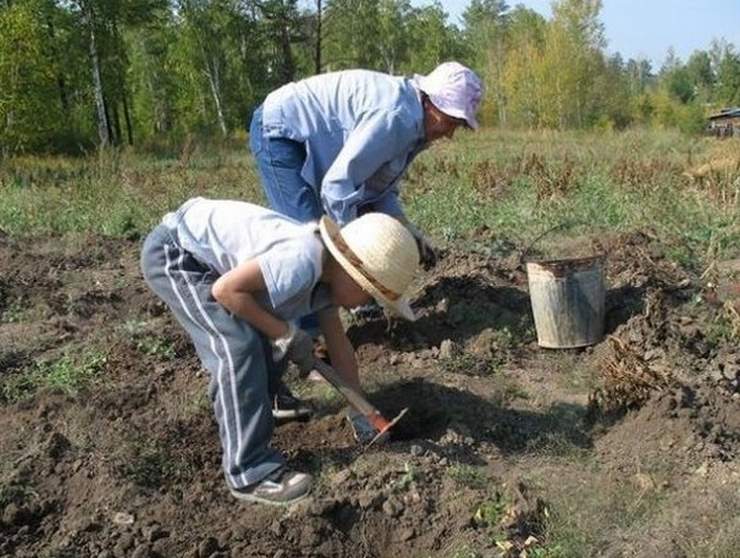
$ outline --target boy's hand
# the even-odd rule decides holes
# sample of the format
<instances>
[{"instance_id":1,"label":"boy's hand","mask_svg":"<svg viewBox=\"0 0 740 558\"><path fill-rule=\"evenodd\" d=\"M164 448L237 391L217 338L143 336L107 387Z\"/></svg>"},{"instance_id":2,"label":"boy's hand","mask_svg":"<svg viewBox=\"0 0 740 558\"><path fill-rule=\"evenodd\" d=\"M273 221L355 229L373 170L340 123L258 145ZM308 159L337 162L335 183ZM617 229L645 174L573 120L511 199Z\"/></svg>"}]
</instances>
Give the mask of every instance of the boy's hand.
<instances>
[{"instance_id":1,"label":"boy's hand","mask_svg":"<svg viewBox=\"0 0 740 558\"><path fill-rule=\"evenodd\" d=\"M284 358L286 358L297 366L301 375L304 376L308 375L314 367L313 340L310 335L301 329L297 328L294 324L289 323L287 333L281 337L272 340L273 350L273 361L278 362Z\"/></svg>"}]
</instances>

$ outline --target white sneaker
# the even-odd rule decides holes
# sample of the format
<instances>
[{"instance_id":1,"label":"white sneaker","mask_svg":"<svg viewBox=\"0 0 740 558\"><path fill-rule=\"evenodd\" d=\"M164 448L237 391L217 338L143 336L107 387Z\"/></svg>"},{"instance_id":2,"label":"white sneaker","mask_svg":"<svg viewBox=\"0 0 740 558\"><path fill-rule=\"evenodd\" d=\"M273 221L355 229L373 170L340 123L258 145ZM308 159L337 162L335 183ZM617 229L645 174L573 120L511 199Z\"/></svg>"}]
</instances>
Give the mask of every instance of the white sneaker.
<instances>
[{"instance_id":1,"label":"white sneaker","mask_svg":"<svg viewBox=\"0 0 740 558\"><path fill-rule=\"evenodd\" d=\"M273 505L285 506L293 504L305 498L310 491L312 484L312 479L310 475L289 470L285 467L281 467L260 482L241 488L230 488L231 494L236 498L241 500Z\"/></svg>"}]
</instances>

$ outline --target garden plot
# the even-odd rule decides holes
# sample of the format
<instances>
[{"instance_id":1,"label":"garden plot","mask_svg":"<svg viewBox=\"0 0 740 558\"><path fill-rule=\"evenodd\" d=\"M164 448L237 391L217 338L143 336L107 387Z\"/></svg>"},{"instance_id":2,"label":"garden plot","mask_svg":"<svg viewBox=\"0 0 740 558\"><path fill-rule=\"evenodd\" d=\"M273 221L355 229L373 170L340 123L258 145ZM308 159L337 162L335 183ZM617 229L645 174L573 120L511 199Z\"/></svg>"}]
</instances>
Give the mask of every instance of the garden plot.
<instances>
[{"instance_id":1,"label":"garden plot","mask_svg":"<svg viewBox=\"0 0 740 558\"><path fill-rule=\"evenodd\" d=\"M448 248L438 266L416 284L414 297L420 320L414 324L347 317L369 398L389 416L409 406L390 443L364 450L353 444L341 401L327 385L290 380L292 387L316 405L315 420L276 427L274 443L295 467L315 474L318 483L310 500L286 510L243 504L231 498L223 483L217 432L206 394L207 380L187 339L139 277L137 242L89 237L0 238L0 413L0 556L347 556L608 556L727 555L738 546L740 426L737 271L730 263L712 270L712 277L699 278L664 258L661 242L643 233L588 240L608 255L607 338L594 348L551 352L537 347L523 268L514 248L505 258L492 255L485 230L473 242Z\"/></svg>"}]
</instances>

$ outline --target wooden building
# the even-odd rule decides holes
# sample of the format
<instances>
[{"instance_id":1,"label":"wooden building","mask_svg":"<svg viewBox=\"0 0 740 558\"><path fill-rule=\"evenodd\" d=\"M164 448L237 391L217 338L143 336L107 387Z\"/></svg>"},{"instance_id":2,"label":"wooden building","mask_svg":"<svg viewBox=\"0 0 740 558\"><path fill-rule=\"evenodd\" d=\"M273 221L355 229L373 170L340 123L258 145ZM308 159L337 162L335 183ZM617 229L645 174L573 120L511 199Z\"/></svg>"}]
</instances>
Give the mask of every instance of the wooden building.
<instances>
[{"instance_id":1,"label":"wooden building","mask_svg":"<svg viewBox=\"0 0 740 558\"><path fill-rule=\"evenodd\" d=\"M721 137L740 136L740 107L725 108L719 112L708 117L709 122L708 129L709 133Z\"/></svg>"}]
</instances>

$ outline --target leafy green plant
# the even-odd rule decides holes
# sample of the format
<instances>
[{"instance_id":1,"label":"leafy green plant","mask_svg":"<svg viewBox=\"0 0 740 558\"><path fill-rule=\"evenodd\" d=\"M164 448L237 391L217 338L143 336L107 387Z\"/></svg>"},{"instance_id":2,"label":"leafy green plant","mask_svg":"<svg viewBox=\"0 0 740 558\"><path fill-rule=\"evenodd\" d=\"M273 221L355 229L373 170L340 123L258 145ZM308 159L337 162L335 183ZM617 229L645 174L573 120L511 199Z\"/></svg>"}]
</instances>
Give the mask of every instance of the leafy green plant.
<instances>
[{"instance_id":1,"label":"leafy green plant","mask_svg":"<svg viewBox=\"0 0 740 558\"><path fill-rule=\"evenodd\" d=\"M477 508L473 516L474 524L486 527L490 529L497 530L498 527L506 512L509 503L503 494L496 492L489 498L483 501Z\"/></svg>"},{"instance_id":2,"label":"leafy green plant","mask_svg":"<svg viewBox=\"0 0 740 558\"><path fill-rule=\"evenodd\" d=\"M81 355L73 356L67 353L57 360L38 362L26 369L10 376L3 382L0 393L5 401L12 402L23 400L28 398L41 389L50 389L59 390L69 395L75 395L93 381L106 366L107 358L105 354L96 350L86 350Z\"/></svg>"},{"instance_id":3,"label":"leafy green plant","mask_svg":"<svg viewBox=\"0 0 740 558\"><path fill-rule=\"evenodd\" d=\"M464 464L455 464L448 469L448 473L452 479L460 485L475 489L482 489L486 487L488 483L488 478L484 469L480 467L476 467Z\"/></svg>"},{"instance_id":4,"label":"leafy green plant","mask_svg":"<svg viewBox=\"0 0 740 558\"><path fill-rule=\"evenodd\" d=\"M150 325L147 321L139 319L132 319L125 322L122 327L123 331L132 338L134 344L137 350L145 354L155 356L165 360L170 360L176 358L176 352L172 341L164 337L150 333Z\"/></svg>"},{"instance_id":5,"label":"leafy green plant","mask_svg":"<svg viewBox=\"0 0 740 558\"><path fill-rule=\"evenodd\" d=\"M394 490L399 491L406 490L412 483L417 482L420 478L420 473L410 462L404 462L404 472L401 477L393 482L392 486Z\"/></svg>"},{"instance_id":6,"label":"leafy green plant","mask_svg":"<svg viewBox=\"0 0 740 558\"><path fill-rule=\"evenodd\" d=\"M499 369L495 362L490 359L480 357L469 353L464 352L440 361L442 367L446 372L458 374L483 376L494 375Z\"/></svg>"},{"instance_id":7,"label":"leafy green plant","mask_svg":"<svg viewBox=\"0 0 740 558\"><path fill-rule=\"evenodd\" d=\"M528 558L571 558L571 556L561 544L554 544L541 547L534 547L527 550L527 554Z\"/></svg>"},{"instance_id":8,"label":"leafy green plant","mask_svg":"<svg viewBox=\"0 0 740 558\"><path fill-rule=\"evenodd\" d=\"M13 300L5 309L0 316L0 322L9 323L15 323L23 321L24 317L26 313L26 309L21 300Z\"/></svg>"},{"instance_id":9,"label":"leafy green plant","mask_svg":"<svg viewBox=\"0 0 740 558\"><path fill-rule=\"evenodd\" d=\"M155 356L165 360L175 359L176 353L172 342L159 336L150 335L142 338L135 343L138 350L145 354Z\"/></svg>"}]
</instances>

